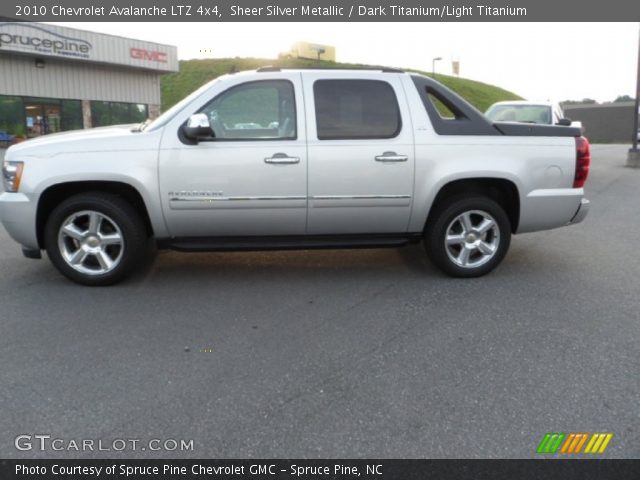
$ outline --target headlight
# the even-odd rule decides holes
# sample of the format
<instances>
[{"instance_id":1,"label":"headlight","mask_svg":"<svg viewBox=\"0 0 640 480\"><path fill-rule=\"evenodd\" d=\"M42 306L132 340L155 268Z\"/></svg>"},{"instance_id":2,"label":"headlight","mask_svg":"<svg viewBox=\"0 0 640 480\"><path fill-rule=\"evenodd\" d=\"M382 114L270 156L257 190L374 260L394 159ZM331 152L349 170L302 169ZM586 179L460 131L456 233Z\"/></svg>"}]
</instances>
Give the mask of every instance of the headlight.
<instances>
[{"instance_id":1,"label":"headlight","mask_svg":"<svg viewBox=\"0 0 640 480\"><path fill-rule=\"evenodd\" d=\"M10 192L17 192L19 188L24 166L24 162L8 161L4 161L2 169L3 183L5 191Z\"/></svg>"}]
</instances>

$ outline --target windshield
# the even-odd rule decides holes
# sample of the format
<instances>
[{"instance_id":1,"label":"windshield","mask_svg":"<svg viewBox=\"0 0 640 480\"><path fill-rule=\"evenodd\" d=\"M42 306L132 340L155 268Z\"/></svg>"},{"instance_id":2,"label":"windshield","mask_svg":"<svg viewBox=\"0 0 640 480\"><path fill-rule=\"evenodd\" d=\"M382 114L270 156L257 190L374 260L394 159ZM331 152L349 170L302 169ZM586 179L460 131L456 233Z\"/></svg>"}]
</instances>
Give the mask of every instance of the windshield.
<instances>
[{"instance_id":1,"label":"windshield","mask_svg":"<svg viewBox=\"0 0 640 480\"><path fill-rule=\"evenodd\" d=\"M168 122L189 103L200 95L212 85L220 79L218 78L208 82L180 101L173 106L145 127L141 129L151 131L163 126Z\"/></svg>"},{"instance_id":2,"label":"windshield","mask_svg":"<svg viewBox=\"0 0 640 480\"><path fill-rule=\"evenodd\" d=\"M552 122L550 106L540 105L528 105L505 104L501 105L494 105L485 114L491 121L498 122L518 122L542 124L551 124Z\"/></svg>"}]
</instances>

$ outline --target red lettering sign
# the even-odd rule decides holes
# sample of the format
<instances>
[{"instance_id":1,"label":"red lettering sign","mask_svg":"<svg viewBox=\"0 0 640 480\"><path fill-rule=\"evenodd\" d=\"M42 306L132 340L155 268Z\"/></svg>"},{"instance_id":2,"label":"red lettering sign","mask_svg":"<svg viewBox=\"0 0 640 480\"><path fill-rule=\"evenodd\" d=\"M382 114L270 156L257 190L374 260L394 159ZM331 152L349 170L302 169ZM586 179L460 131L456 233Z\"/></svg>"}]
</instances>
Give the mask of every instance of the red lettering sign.
<instances>
[{"instance_id":1,"label":"red lettering sign","mask_svg":"<svg viewBox=\"0 0 640 480\"><path fill-rule=\"evenodd\" d=\"M145 49L137 48L130 48L130 57L139 60L152 61L164 63L167 63L167 55L165 52L157 51L150 51Z\"/></svg>"}]
</instances>

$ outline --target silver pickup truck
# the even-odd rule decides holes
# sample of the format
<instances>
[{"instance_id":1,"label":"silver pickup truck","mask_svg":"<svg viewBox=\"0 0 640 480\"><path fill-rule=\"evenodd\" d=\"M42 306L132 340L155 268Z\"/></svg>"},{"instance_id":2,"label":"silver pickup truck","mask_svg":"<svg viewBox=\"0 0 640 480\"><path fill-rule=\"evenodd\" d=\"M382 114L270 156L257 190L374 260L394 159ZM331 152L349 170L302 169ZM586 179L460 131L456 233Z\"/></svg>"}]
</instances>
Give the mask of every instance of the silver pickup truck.
<instances>
[{"instance_id":1,"label":"silver pickup truck","mask_svg":"<svg viewBox=\"0 0 640 480\"><path fill-rule=\"evenodd\" d=\"M582 197L590 163L589 143L575 127L492 122L451 90L426 77L393 70L287 70L264 68L254 71L226 75L208 83L150 123L96 129L44 136L9 148L3 166L4 193L0 196L0 218L10 235L23 246L25 257L40 258L43 248L59 271L75 282L88 285L110 285L129 275L154 246L184 251L383 247L424 241L429 258L445 273L459 277L475 277L491 271L506 255L512 234L555 228L583 221L590 203Z\"/></svg>"}]
</instances>

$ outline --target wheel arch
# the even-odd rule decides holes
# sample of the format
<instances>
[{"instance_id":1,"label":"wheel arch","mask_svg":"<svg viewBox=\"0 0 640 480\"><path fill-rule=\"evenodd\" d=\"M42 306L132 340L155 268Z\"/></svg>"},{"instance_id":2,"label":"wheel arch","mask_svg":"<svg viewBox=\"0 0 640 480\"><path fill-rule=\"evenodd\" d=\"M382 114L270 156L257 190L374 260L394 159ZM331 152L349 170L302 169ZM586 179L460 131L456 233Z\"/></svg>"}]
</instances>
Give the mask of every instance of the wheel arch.
<instances>
[{"instance_id":1,"label":"wheel arch","mask_svg":"<svg viewBox=\"0 0 640 480\"><path fill-rule=\"evenodd\" d=\"M434 213L441 204L448 199L457 195L473 193L487 196L500 204L505 211L510 221L512 233L516 232L520 218L520 196L518 187L513 180L501 177L480 177L460 178L447 181L441 185L432 201L424 226L426 230Z\"/></svg>"},{"instance_id":2,"label":"wheel arch","mask_svg":"<svg viewBox=\"0 0 640 480\"><path fill-rule=\"evenodd\" d=\"M115 181L71 181L49 185L39 196L36 214L36 232L38 244L40 248L45 248L44 233L45 225L49 216L56 206L66 199L76 194L93 192L110 193L122 197L137 210L144 222L145 228L149 236L154 236L154 231L147 206L141 193L133 186L125 182Z\"/></svg>"}]
</instances>

